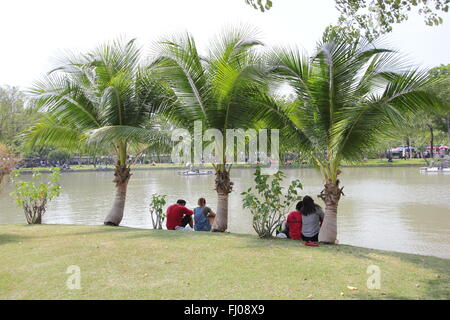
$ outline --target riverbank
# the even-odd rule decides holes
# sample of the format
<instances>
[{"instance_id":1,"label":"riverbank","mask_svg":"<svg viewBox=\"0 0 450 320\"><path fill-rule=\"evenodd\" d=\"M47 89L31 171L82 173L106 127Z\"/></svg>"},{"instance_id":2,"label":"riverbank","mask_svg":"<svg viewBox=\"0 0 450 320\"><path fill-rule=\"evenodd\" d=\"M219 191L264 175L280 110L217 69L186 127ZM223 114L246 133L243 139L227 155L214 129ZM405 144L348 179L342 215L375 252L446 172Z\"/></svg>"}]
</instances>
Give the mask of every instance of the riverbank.
<instances>
[{"instance_id":1,"label":"riverbank","mask_svg":"<svg viewBox=\"0 0 450 320\"><path fill-rule=\"evenodd\" d=\"M343 164L342 168L351 167L425 167L427 163L422 159L408 159L406 160L396 159L389 163L386 159L371 159L364 162L353 164ZM132 166L132 170L165 170L169 169L176 170L187 170L186 166L181 166L176 164L163 163L154 165L148 164L137 164ZM113 171L114 167L110 166L107 168L103 167L101 168L90 165L75 165L70 167L72 169L63 172L92 172ZM280 169L305 168L314 168L310 165L304 164L302 165L298 165L280 166ZM32 173L32 168L23 168L19 171L24 174L28 174ZM253 168L256 166L250 165L234 165L233 168ZM49 167L39 167L39 172L50 172L51 168ZM209 169L213 169L212 165L207 164L202 168Z\"/></svg>"},{"instance_id":2,"label":"riverbank","mask_svg":"<svg viewBox=\"0 0 450 320\"><path fill-rule=\"evenodd\" d=\"M433 257L375 250L344 245L333 246L305 247L295 241L279 239L261 240L254 236L244 235L133 229L124 227L53 225L0 225L0 299L450 299L450 260ZM67 290L66 283L69 276L66 271L70 265L79 266L81 271L81 290ZM369 276L366 272L370 265L377 265L381 271L381 290L369 290L366 284Z\"/></svg>"}]
</instances>

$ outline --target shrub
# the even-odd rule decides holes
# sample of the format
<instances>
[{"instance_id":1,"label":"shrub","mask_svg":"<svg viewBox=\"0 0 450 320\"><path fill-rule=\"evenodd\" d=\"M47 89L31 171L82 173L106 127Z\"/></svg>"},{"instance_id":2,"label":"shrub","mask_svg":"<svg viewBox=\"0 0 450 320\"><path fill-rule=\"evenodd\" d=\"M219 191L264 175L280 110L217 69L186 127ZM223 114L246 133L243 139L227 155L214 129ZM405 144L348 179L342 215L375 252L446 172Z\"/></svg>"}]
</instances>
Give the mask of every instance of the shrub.
<instances>
[{"instance_id":1,"label":"shrub","mask_svg":"<svg viewBox=\"0 0 450 320\"><path fill-rule=\"evenodd\" d=\"M0 185L2 181L4 176L8 175L18 162L19 159L16 158L9 149L6 145L0 144Z\"/></svg>"},{"instance_id":2,"label":"shrub","mask_svg":"<svg viewBox=\"0 0 450 320\"><path fill-rule=\"evenodd\" d=\"M149 207L152 223L154 229L162 229L163 224L166 217L165 213L163 209L166 203L166 199L167 195L164 195L152 194L152 199Z\"/></svg>"},{"instance_id":3,"label":"shrub","mask_svg":"<svg viewBox=\"0 0 450 320\"><path fill-rule=\"evenodd\" d=\"M243 201L243 208L249 209L252 215L253 221L253 227L260 238L270 238L277 227L285 218L294 202L301 200L299 193L302 186L299 180L292 181L288 189L286 194L283 194L284 188L280 185L285 176L282 170L275 174L269 184L269 175L261 175L261 169L257 168L255 175L255 187L257 194L255 195L250 187L246 192L240 194L244 196Z\"/></svg>"},{"instance_id":4,"label":"shrub","mask_svg":"<svg viewBox=\"0 0 450 320\"><path fill-rule=\"evenodd\" d=\"M16 203L23 208L26 218L28 224L41 224L43 215L44 215L47 208L47 203L55 197L59 196L61 188L59 184L60 176L60 168L53 168L51 173L45 181L42 178L42 174L35 169L30 180L19 180L21 176L18 170L13 170L12 181L15 187L14 191L11 194L16 197Z\"/></svg>"}]
</instances>

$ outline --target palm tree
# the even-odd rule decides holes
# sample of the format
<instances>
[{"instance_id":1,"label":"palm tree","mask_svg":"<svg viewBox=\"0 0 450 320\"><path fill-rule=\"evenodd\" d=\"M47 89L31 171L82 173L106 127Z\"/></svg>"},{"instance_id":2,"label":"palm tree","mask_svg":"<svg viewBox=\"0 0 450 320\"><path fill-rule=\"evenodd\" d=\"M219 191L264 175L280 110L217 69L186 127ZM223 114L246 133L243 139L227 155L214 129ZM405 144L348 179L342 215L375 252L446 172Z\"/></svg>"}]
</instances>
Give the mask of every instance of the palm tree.
<instances>
[{"instance_id":1,"label":"palm tree","mask_svg":"<svg viewBox=\"0 0 450 320\"><path fill-rule=\"evenodd\" d=\"M153 128L154 120L159 112L171 101L165 89L154 79L151 69L140 64L141 52L133 40L126 42L119 40L102 45L84 55L71 55L63 59L58 67L53 70L43 79L35 84L30 93L37 108L45 114L44 119L30 130L27 135L30 145L39 144L61 146L72 150L101 149L114 150L117 158L114 175L116 194L112 208L104 221L105 225L119 225L123 217L128 182L131 176L128 158L129 152L154 143L162 142L164 137L159 136L157 128Z\"/></svg>"},{"instance_id":2,"label":"palm tree","mask_svg":"<svg viewBox=\"0 0 450 320\"><path fill-rule=\"evenodd\" d=\"M325 181L324 189L319 196L325 203L325 219L319 235L319 241L326 243L335 243L337 235L337 214L338 204L343 193L338 177L341 172L340 167L343 161L352 162L360 160L366 151L375 145L382 135L389 133L392 125L404 121L403 115L435 104L434 99L421 88L428 82L426 72L406 68L396 53L388 49L380 48L362 39L349 43L333 36L319 44L316 52L311 58L295 49L279 49L270 54L271 72L276 83L288 83L294 92L295 100L281 105L273 102L266 115L268 125L283 128L280 137L282 144L295 145L303 152L320 171Z\"/></svg>"},{"instance_id":3,"label":"palm tree","mask_svg":"<svg viewBox=\"0 0 450 320\"><path fill-rule=\"evenodd\" d=\"M155 63L166 80L178 98L179 105L171 110L169 117L172 122L183 128L192 129L194 121L201 121L204 130L211 128L219 129L225 139L227 129L239 128L244 129L251 128L254 124L257 117L260 92L265 90L265 81L261 76L260 57L254 50L262 44L256 39L252 30L237 29L227 31L217 37L211 44L209 53L205 56L201 56L198 52L196 44L192 36L188 34L159 42L156 48L157 58ZM212 230L220 232L226 231L228 225L228 199L233 187L230 177L231 164L227 164L225 152L222 152L221 158L213 164L216 176L215 187L218 197L217 215ZM224 140L223 146L227 145Z\"/></svg>"}]
</instances>

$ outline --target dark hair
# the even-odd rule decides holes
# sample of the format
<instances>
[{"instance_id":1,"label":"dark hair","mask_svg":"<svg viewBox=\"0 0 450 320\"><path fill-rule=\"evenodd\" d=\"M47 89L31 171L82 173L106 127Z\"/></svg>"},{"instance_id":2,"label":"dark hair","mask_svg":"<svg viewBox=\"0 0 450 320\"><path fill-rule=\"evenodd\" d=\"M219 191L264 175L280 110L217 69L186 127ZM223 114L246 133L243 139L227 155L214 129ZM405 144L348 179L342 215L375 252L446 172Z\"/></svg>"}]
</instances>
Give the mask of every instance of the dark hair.
<instances>
[{"instance_id":1,"label":"dark hair","mask_svg":"<svg viewBox=\"0 0 450 320\"><path fill-rule=\"evenodd\" d=\"M296 206L296 210L298 211L302 211L301 210L303 206L303 201L299 201Z\"/></svg>"},{"instance_id":2,"label":"dark hair","mask_svg":"<svg viewBox=\"0 0 450 320\"><path fill-rule=\"evenodd\" d=\"M198 199L198 204L199 206L203 206L207 203L206 202L205 198L202 197Z\"/></svg>"},{"instance_id":3,"label":"dark hair","mask_svg":"<svg viewBox=\"0 0 450 320\"><path fill-rule=\"evenodd\" d=\"M313 200L310 196L307 196L303 197L303 206L301 210L302 214L303 215L307 216L310 214L315 212L317 207Z\"/></svg>"},{"instance_id":4,"label":"dark hair","mask_svg":"<svg viewBox=\"0 0 450 320\"><path fill-rule=\"evenodd\" d=\"M178 199L180 200L177 200L177 204L185 206L183 205L186 205L186 201L182 199Z\"/></svg>"}]
</instances>

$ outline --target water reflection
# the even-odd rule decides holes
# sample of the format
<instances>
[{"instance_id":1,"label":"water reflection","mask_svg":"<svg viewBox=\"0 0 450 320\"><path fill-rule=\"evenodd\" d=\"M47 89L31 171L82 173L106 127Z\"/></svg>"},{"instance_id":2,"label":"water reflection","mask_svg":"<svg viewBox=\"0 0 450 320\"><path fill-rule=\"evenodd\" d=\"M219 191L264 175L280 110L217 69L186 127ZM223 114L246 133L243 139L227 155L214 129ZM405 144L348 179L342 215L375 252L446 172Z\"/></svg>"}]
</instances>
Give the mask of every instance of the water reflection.
<instances>
[{"instance_id":1,"label":"water reflection","mask_svg":"<svg viewBox=\"0 0 450 320\"><path fill-rule=\"evenodd\" d=\"M417 168L344 168L341 179L346 196L342 199L339 209L338 237L341 243L390 250L439 256L450 258L450 174L421 174ZM129 187L124 219L122 225L141 228L151 228L151 222L148 211L148 205L152 193L167 193L170 204L181 198L186 199L189 207L194 207L199 196L206 197L209 206L215 208L217 199L213 186L215 176L178 176L174 170L154 170L152 171L134 171ZM84 173L64 173L61 180L62 186L61 196L50 203L44 222L62 224L101 224L112 202L114 191L111 172L88 172ZM254 169L234 169L231 176L235 183L234 192L230 195L229 210L229 231L239 233L253 233L250 214L242 208L240 193L252 185ZM317 171L310 169L288 169L284 171L288 179L300 179L304 186L304 194L312 195L316 199L322 188L322 179ZM9 195L12 187L6 183L0 195L0 223L25 223L25 219L20 209L16 208L14 201Z\"/></svg>"}]
</instances>

